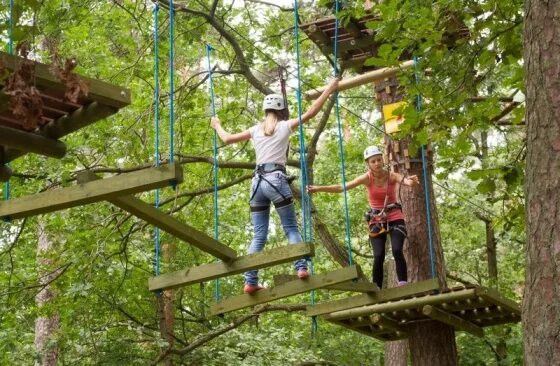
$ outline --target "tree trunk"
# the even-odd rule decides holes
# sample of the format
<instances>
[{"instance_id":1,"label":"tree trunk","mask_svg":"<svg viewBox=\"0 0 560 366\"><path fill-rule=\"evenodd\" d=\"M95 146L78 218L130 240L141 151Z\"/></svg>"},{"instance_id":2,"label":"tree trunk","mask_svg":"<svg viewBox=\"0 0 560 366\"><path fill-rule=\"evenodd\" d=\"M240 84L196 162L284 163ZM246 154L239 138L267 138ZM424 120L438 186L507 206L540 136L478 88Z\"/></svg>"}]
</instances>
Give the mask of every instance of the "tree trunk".
<instances>
[{"instance_id":1,"label":"tree trunk","mask_svg":"<svg viewBox=\"0 0 560 366\"><path fill-rule=\"evenodd\" d=\"M35 338L34 345L39 358L34 364L38 366L53 366L57 364L58 360L58 346L55 340L53 342L60 325L60 317L56 312L52 315L47 317L41 316L37 317L35 324ZM40 219L37 228L38 240L37 253L38 273L39 283L44 286L35 297L36 303L39 310L53 300L56 296L51 287L51 282L56 278L57 272L52 270L52 262L48 259L48 253L52 247L52 243L45 230L45 225Z\"/></svg>"},{"instance_id":2,"label":"tree trunk","mask_svg":"<svg viewBox=\"0 0 560 366\"><path fill-rule=\"evenodd\" d=\"M384 347L384 366L407 366L408 352L408 339L395 341L385 342ZM389 288L397 286L397 280L395 268L395 264L394 260L388 261L387 270L387 283ZM390 248L389 250L386 252L390 252Z\"/></svg>"},{"instance_id":3,"label":"tree trunk","mask_svg":"<svg viewBox=\"0 0 560 366\"><path fill-rule=\"evenodd\" d=\"M525 349L524 357L526 365L560 365L560 358L560 260L560 201L559 197L560 185L560 42L560 23L558 19L560 12L560 0L543 1L529 0L525 2L524 57L526 97L527 144L526 187L527 258L526 276L522 313L523 332Z\"/></svg>"},{"instance_id":4,"label":"tree trunk","mask_svg":"<svg viewBox=\"0 0 560 366\"><path fill-rule=\"evenodd\" d=\"M428 187L430 195L430 207L431 215L433 252L430 251L426 208L423 182L424 176L421 162L419 162L420 155L409 160L404 152L409 150L406 141L393 141L393 147L397 148L402 159L393 164L402 175L417 175L421 183L418 187L404 187L400 192L401 202L406 219L408 237L404 252L408 268L409 282L416 282L437 276L441 284L445 287L445 281L443 255L440 239L431 174L432 172L430 159L428 159ZM413 365L428 365L432 366L457 364L457 352L453 327L434 321L412 324L408 329L409 335L409 347ZM402 99L398 91L398 84L395 78L378 84L375 88L377 98L382 104L391 103ZM432 265L435 273L432 275ZM409 163L410 168L406 168Z\"/></svg>"},{"instance_id":5,"label":"tree trunk","mask_svg":"<svg viewBox=\"0 0 560 366\"><path fill-rule=\"evenodd\" d=\"M171 289L162 291L162 293L157 296L158 313L160 332L162 338L166 340L168 344L161 352L165 353L169 350L173 349L174 343L174 291ZM163 244L162 249L163 259L165 264L169 265L176 251L176 247L172 244ZM169 354L168 356L164 357L164 362L165 366L173 366L174 364L172 359Z\"/></svg>"}]
</instances>

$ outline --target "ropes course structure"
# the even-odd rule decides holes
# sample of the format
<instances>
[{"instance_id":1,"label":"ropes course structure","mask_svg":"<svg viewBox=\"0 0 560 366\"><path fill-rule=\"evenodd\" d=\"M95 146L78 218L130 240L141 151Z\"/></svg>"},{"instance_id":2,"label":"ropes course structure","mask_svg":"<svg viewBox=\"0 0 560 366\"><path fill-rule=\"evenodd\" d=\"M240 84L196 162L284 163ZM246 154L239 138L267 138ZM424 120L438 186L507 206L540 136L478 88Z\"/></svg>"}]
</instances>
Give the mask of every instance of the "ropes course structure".
<instances>
[{"instance_id":1,"label":"ropes course structure","mask_svg":"<svg viewBox=\"0 0 560 366\"><path fill-rule=\"evenodd\" d=\"M341 177L344 196L345 238L349 266L315 276L310 258L316 253L313 243L311 201L307 189L309 182L308 161L302 117L302 100L317 97L315 92L303 95L300 65L299 30L305 28L299 24L298 1L294 0L295 45L300 169L301 174L300 185L303 231L303 243L284 246L257 253L240 256L230 247L220 242L220 225L218 198L218 139L215 131L212 140L213 206L214 234L213 238L203 232L160 211L160 189L170 185L174 188L183 181L183 170L175 160L174 142L175 138L174 81L175 77L174 22L175 5L169 0L167 10L169 14L169 155L166 164L161 164L160 145L160 124L159 3L155 1L153 11L154 74L154 168L102 179L90 170L77 175L78 184L41 194L9 200L9 184L7 180L4 190L5 200L0 205L0 217L9 220L40 214L105 200L154 226L154 242L153 277L148 279L148 288L154 293L216 279L215 295L216 303L210 309L210 314L219 315L311 291L311 302L306 313L311 318L313 335L317 330L317 317L384 341L406 338L408 325L432 319L478 336L483 336L482 327L518 321L520 317L519 305L492 290L481 287L441 288L436 271L436 258L432 234L430 184L426 147L422 147L423 182L429 240L429 251L432 278L402 287L381 290L369 283L355 283L360 272L352 257L343 134L338 91L333 98L337 127ZM35 62L37 83L45 103L57 106L54 116L43 116L37 133L2 125L16 122L8 114L0 115L1 129L9 128L10 137L29 135L30 141L40 142L40 149L24 151L22 140L10 146L6 140L0 140L5 151L0 167L6 167L10 161L29 152L58 157L65 154L60 138L80 128L113 114L130 103L130 91L95 80L84 78L90 85L90 94L76 102L63 101L49 86L55 83L59 88L61 83L47 71L48 66ZM219 279L244 272L278 265L302 258L309 260L313 276L304 280L291 279L255 293L221 299ZM160 229L217 258L215 262L161 275L161 246ZM416 60L403 62L399 67L368 71L368 77L356 77L340 81L340 91L392 76L414 65L417 84L419 80ZM339 0L335 4L334 35L323 38L333 42L333 75L340 78L341 71L338 64L340 43ZM334 301L316 304L315 289L353 291L361 294ZM212 117L216 116L216 110L211 60L212 45L206 44L208 84ZM12 55L12 0L10 0L10 37L9 54L0 54L8 69L14 72L19 59ZM136 198L132 194L155 189L155 201L153 206ZM421 112L421 95L416 96L416 109Z\"/></svg>"}]
</instances>

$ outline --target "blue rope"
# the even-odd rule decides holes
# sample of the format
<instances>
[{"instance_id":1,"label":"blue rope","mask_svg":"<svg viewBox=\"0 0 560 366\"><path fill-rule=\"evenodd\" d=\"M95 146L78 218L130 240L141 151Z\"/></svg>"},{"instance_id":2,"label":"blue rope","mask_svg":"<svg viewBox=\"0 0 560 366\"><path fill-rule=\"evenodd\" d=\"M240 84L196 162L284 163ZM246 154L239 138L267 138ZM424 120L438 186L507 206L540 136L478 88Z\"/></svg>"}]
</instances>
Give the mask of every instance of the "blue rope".
<instances>
[{"instance_id":1,"label":"blue rope","mask_svg":"<svg viewBox=\"0 0 560 366\"><path fill-rule=\"evenodd\" d=\"M213 178L214 188L213 197L214 219L214 239L219 241L219 226L218 203L218 142L217 138L218 138L216 131L214 130L212 142L213 142ZM209 87L211 103L211 112L212 118L216 116L215 98L213 84L212 70L210 58L213 47L207 44L206 46L207 56L208 78ZM219 279L215 279L215 297L217 303L220 299L220 284Z\"/></svg>"},{"instance_id":2,"label":"blue rope","mask_svg":"<svg viewBox=\"0 0 560 366\"><path fill-rule=\"evenodd\" d=\"M421 149L422 161L424 194L425 200L427 220L428 231L429 247L429 252L430 258L432 279L436 277L435 257L434 252L431 217L430 196L428 177L428 168L426 152L426 147L424 144ZM419 82L419 74L417 68L418 64L418 60L417 56L414 56L415 76L415 81L418 86ZM422 99L419 91L416 97L416 109L419 113L421 111L421 107Z\"/></svg>"},{"instance_id":3,"label":"blue rope","mask_svg":"<svg viewBox=\"0 0 560 366\"><path fill-rule=\"evenodd\" d=\"M308 182L307 159L305 144L305 138L303 130L302 115L301 75L300 68L299 28L298 0L294 0L294 25L296 52L297 86L296 94L298 110L298 118L299 122L298 127L300 149L300 164L301 176L300 185L302 212L303 230L303 241L312 241L311 204L310 197L307 191ZM312 336L316 337L318 326L316 315L312 319ZM314 266L310 258L307 261L310 267L311 274L314 275ZM315 290L311 290L311 304L315 305Z\"/></svg>"},{"instance_id":4,"label":"blue rope","mask_svg":"<svg viewBox=\"0 0 560 366\"><path fill-rule=\"evenodd\" d=\"M169 0L169 162L172 163L174 162L174 94L174 9L173 0Z\"/></svg>"},{"instance_id":5,"label":"blue rope","mask_svg":"<svg viewBox=\"0 0 560 366\"><path fill-rule=\"evenodd\" d=\"M348 205L348 198L346 186L345 160L340 113L338 91L335 91L335 112L338 130L338 140L340 160L341 162L340 167L340 171L342 178L342 182L344 201L345 225L345 238L347 249L349 265L353 264L352 252L350 234L350 225ZM334 48L334 64L333 69L334 77L338 76L337 58L338 54L338 30L339 22L338 17L339 5L339 1L336 0L335 5L335 25Z\"/></svg>"},{"instance_id":6,"label":"blue rope","mask_svg":"<svg viewBox=\"0 0 560 366\"><path fill-rule=\"evenodd\" d=\"M294 28L295 32L296 56L297 80L298 84L296 92L298 107L298 117L299 121L298 130L299 134L300 156L301 183L300 186L302 200L302 211L304 235L303 236L304 241L309 241L312 239L311 224L311 212L310 197L306 190L308 183L307 162L305 146L305 138L303 130L302 115L301 77L300 68L299 30L298 1L294 0L294 20L295 24Z\"/></svg>"},{"instance_id":7,"label":"blue rope","mask_svg":"<svg viewBox=\"0 0 560 366\"><path fill-rule=\"evenodd\" d=\"M153 11L154 15L154 95L154 102L155 100L154 111L155 137L155 164L157 168L160 164L160 150L159 145L160 141L160 137L159 133L160 129L160 121L159 104L160 94L159 71L159 56L158 51L159 45L158 22L159 4L156 3ZM160 232L158 227L156 227L154 236L155 244L155 249L154 272L156 276L160 274ZM160 193L159 189L156 189L155 194L155 207L159 209L160 199Z\"/></svg>"},{"instance_id":8,"label":"blue rope","mask_svg":"<svg viewBox=\"0 0 560 366\"><path fill-rule=\"evenodd\" d=\"M9 14L8 39L9 37L8 44L8 53L13 56L13 10L14 4L13 0L9 0ZM8 179L4 184L4 200L9 200L10 198L10 193L11 189L10 182ZM9 164L6 164L7 167L9 167Z\"/></svg>"}]
</instances>

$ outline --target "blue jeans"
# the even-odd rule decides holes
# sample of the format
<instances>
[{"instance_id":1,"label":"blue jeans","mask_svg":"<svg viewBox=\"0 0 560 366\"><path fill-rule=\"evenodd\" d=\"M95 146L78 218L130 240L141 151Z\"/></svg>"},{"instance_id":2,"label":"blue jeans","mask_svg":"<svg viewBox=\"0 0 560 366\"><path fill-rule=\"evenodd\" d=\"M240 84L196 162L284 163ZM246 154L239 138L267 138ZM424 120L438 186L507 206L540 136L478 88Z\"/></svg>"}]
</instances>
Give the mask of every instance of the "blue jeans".
<instances>
[{"instance_id":1,"label":"blue jeans","mask_svg":"<svg viewBox=\"0 0 560 366\"><path fill-rule=\"evenodd\" d=\"M265 174L261 177L257 174L253 177L252 182L251 193L252 197L250 202L252 223L254 228L254 235L250 246L247 253L250 254L262 251L267 240L270 215L270 204L273 202L278 213L289 244L301 243L303 240L298 228L291 190L285 174L279 171ZM258 270L249 271L244 274L246 284L254 285L258 285ZM295 267L296 271L303 270L307 270L307 263L305 259L300 259L295 262Z\"/></svg>"}]
</instances>

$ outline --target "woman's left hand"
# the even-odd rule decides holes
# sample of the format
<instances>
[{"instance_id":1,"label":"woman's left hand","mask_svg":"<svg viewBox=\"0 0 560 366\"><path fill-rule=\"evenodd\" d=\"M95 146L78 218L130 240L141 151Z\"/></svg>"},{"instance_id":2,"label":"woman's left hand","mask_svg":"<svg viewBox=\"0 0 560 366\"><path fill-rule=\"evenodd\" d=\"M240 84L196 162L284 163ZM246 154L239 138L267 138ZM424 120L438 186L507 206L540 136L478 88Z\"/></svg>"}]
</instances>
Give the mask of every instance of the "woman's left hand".
<instances>
[{"instance_id":1,"label":"woman's left hand","mask_svg":"<svg viewBox=\"0 0 560 366\"><path fill-rule=\"evenodd\" d=\"M215 129L220 126L220 122L221 123L218 117L212 117L211 120L211 124L210 122L211 127Z\"/></svg>"},{"instance_id":2,"label":"woman's left hand","mask_svg":"<svg viewBox=\"0 0 560 366\"><path fill-rule=\"evenodd\" d=\"M408 181L409 179L409 185L411 186L419 184L419 180L417 176L416 175L412 175L407 177Z\"/></svg>"}]
</instances>

